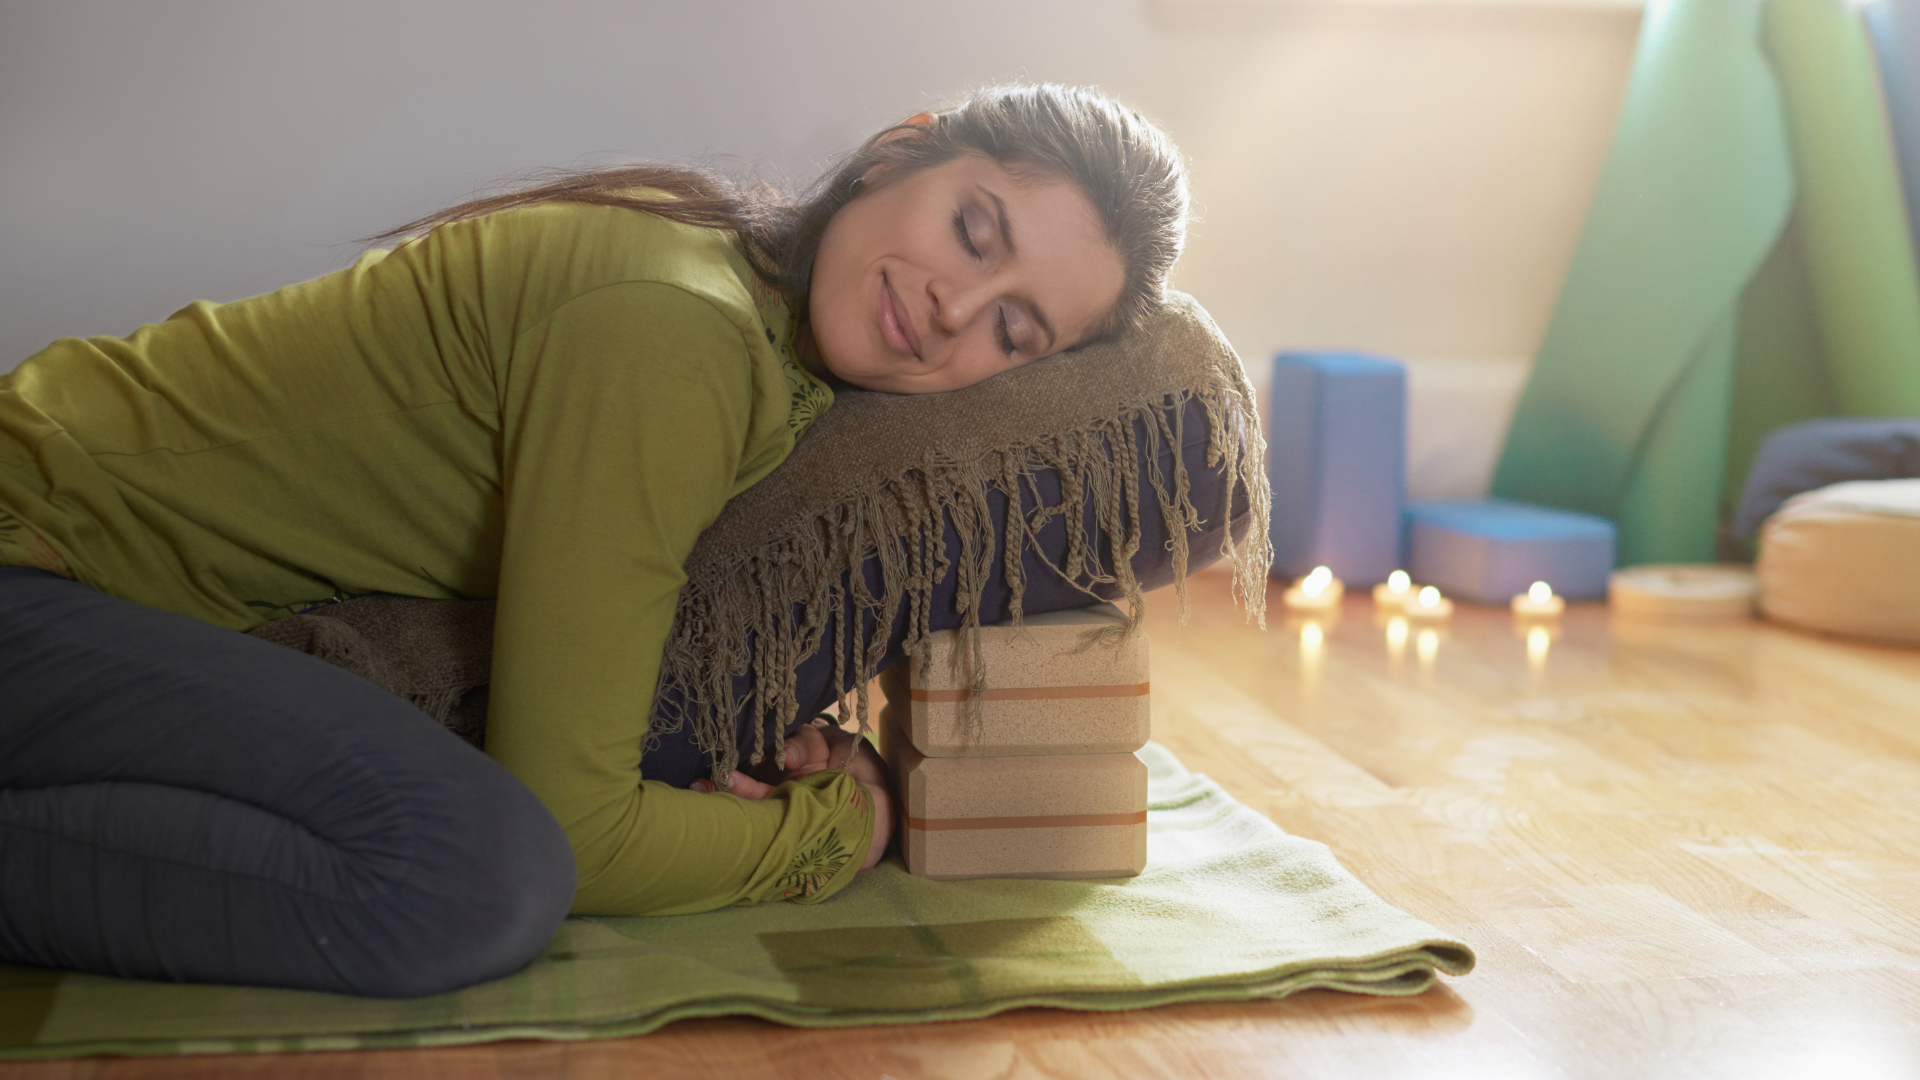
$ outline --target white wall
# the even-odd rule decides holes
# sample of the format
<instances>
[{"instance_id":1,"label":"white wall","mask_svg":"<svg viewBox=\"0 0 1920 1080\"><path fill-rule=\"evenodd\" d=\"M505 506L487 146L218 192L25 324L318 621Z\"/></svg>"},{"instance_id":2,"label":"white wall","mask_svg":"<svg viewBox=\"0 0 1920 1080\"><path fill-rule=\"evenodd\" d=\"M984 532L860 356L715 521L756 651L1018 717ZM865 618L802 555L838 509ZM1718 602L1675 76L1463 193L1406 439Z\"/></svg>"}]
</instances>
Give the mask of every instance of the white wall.
<instances>
[{"instance_id":1,"label":"white wall","mask_svg":"<svg viewBox=\"0 0 1920 1080\"><path fill-rule=\"evenodd\" d=\"M870 130L980 82L1013 77L1096 83L1163 122L1191 157L1202 217L1175 282L1207 304L1256 372L1282 347L1358 347L1414 360L1414 475L1424 494L1472 488L1498 440L1504 412L1462 425L1458 408L1422 406L1476 386L1515 389L1540 335L1606 145L1638 19L1631 7L1173 0L979 0L965 4L767 0L672 2L449 0L0 0L0 372L61 334L124 333L195 298L234 299L345 265L356 237L394 225L524 169L727 152L801 180Z\"/></svg>"}]
</instances>

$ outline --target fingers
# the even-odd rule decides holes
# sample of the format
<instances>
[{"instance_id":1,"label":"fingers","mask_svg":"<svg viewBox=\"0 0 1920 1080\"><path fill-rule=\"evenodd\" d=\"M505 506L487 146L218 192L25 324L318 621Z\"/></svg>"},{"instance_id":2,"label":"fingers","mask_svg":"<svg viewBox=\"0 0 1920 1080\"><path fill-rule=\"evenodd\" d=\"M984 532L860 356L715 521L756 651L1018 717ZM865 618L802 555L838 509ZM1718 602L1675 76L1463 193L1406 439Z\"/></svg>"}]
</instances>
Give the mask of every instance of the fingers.
<instances>
[{"instance_id":1,"label":"fingers","mask_svg":"<svg viewBox=\"0 0 1920 1080\"><path fill-rule=\"evenodd\" d=\"M774 788L743 773L737 771L732 774L730 793L744 798L757 800L765 798Z\"/></svg>"},{"instance_id":2,"label":"fingers","mask_svg":"<svg viewBox=\"0 0 1920 1080\"><path fill-rule=\"evenodd\" d=\"M884 762L876 751L863 740L859 740L850 758L844 767L847 772L864 783L885 788L891 788L889 773Z\"/></svg>"},{"instance_id":3,"label":"fingers","mask_svg":"<svg viewBox=\"0 0 1920 1080\"><path fill-rule=\"evenodd\" d=\"M796 732L786 741L787 755L786 779L795 780L823 770L845 768L854 751L855 737L824 719L817 718L809 724Z\"/></svg>"},{"instance_id":4,"label":"fingers","mask_svg":"<svg viewBox=\"0 0 1920 1080\"><path fill-rule=\"evenodd\" d=\"M827 769L845 769L864 782L886 785L884 769L878 766L876 755L862 754L863 739L825 720L818 719L790 735L786 742L786 767L783 780L796 780ZM774 790L774 786L742 772L734 771L728 792L749 799L764 799ZM699 778L690 782L689 789L710 794L718 789L709 779Z\"/></svg>"},{"instance_id":5,"label":"fingers","mask_svg":"<svg viewBox=\"0 0 1920 1080\"><path fill-rule=\"evenodd\" d=\"M819 724L811 724L793 733L785 742L787 774L790 778L826 767L830 754L830 745Z\"/></svg>"},{"instance_id":6,"label":"fingers","mask_svg":"<svg viewBox=\"0 0 1920 1080\"><path fill-rule=\"evenodd\" d=\"M750 799L764 799L774 788L742 772L736 771L732 775L730 787L727 793ZM719 789L707 778L698 778L690 782L689 789L700 793L713 793Z\"/></svg>"},{"instance_id":7,"label":"fingers","mask_svg":"<svg viewBox=\"0 0 1920 1080\"><path fill-rule=\"evenodd\" d=\"M856 737L839 726L823 724L820 729L826 752L825 760L827 768L845 768L848 760L857 748L855 745Z\"/></svg>"}]
</instances>

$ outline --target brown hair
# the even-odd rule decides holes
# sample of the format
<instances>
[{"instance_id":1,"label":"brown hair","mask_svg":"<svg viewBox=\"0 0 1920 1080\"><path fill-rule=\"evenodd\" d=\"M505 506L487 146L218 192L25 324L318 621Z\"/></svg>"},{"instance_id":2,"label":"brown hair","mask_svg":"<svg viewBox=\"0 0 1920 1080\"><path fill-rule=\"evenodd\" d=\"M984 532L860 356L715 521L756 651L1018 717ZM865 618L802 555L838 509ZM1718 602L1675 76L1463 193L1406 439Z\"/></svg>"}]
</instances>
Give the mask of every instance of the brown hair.
<instances>
[{"instance_id":1,"label":"brown hair","mask_svg":"<svg viewBox=\"0 0 1920 1080\"><path fill-rule=\"evenodd\" d=\"M1083 345L1125 331L1162 304L1168 273L1184 246L1189 200L1183 159L1167 135L1143 116L1090 89L1052 84L991 86L936 114L925 126L899 125L870 137L798 198L786 198L764 185L742 185L713 170L682 165L646 164L567 173L518 190L468 201L369 238L376 243L416 234L441 224L541 202L566 201L634 208L689 225L734 231L750 267L804 320L814 258L827 223L839 209L863 191L969 154L987 157L1020 176L1064 179L1076 185L1093 204L1106 236L1126 268L1120 301ZM635 196L634 188L649 188L674 196L669 200Z\"/></svg>"}]
</instances>

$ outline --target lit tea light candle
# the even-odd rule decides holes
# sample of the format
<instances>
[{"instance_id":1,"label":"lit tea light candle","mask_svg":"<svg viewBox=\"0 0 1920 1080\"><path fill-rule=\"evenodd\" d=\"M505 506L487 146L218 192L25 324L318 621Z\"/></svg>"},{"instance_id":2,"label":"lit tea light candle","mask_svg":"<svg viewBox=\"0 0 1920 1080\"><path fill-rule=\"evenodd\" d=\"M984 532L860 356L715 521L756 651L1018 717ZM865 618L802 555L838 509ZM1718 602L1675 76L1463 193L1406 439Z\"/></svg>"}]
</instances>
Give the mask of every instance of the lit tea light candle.
<instances>
[{"instance_id":1,"label":"lit tea light candle","mask_svg":"<svg viewBox=\"0 0 1920 1080\"><path fill-rule=\"evenodd\" d=\"M1410 618L1431 620L1448 618L1453 611L1453 602L1443 597L1437 587L1427 586L1420 589L1413 600L1404 606L1404 612Z\"/></svg>"},{"instance_id":2,"label":"lit tea light candle","mask_svg":"<svg viewBox=\"0 0 1920 1080\"><path fill-rule=\"evenodd\" d=\"M1344 595L1344 584L1325 566L1318 566L1284 593L1284 602L1288 608L1295 611L1316 613L1332 611L1338 608Z\"/></svg>"},{"instance_id":3,"label":"lit tea light candle","mask_svg":"<svg viewBox=\"0 0 1920 1080\"><path fill-rule=\"evenodd\" d=\"M1563 613L1566 606L1564 598L1554 594L1549 584L1543 581L1535 581L1526 593L1514 596L1511 601L1511 609L1514 615L1526 617L1554 617Z\"/></svg>"},{"instance_id":4,"label":"lit tea light candle","mask_svg":"<svg viewBox=\"0 0 1920 1080\"><path fill-rule=\"evenodd\" d=\"M1375 586L1373 590L1373 598L1377 607L1390 610L1400 610L1416 596L1409 574L1403 570L1394 570L1386 582Z\"/></svg>"}]
</instances>

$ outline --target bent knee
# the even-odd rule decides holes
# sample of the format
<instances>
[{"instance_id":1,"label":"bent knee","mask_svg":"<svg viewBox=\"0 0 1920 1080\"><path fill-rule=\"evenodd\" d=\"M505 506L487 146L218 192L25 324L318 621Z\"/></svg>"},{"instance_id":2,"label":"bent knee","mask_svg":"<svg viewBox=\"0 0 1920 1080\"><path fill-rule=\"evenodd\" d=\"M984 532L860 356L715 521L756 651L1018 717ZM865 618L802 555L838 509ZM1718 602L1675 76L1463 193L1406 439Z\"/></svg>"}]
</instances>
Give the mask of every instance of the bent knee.
<instances>
[{"instance_id":1,"label":"bent knee","mask_svg":"<svg viewBox=\"0 0 1920 1080\"><path fill-rule=\"evenodd\" d=\"M379 935L384 945L376 950L361 949L364 967L351 992L377 997L416 997L451 991L512 974L540 955L568 913L575 890L575 867L570 847L556 824L548 836L495 837L484 852L446 853L467 863L456 874L427 874L385 898L385 917L395 929Z\"/></svg>"},{"instance_id":2,"label":"bent knee","mask_svg":"<svg viewBox=\"0 0 1920 1080\"><path fill-rule=\"evenodd\" d=\"M480 758L464 797L437 808L432 824L418 824L408 864L396 887L380 899L368 913L381 927L371 936L381 947L359 949L367 977L352 992L373 996L409 997L440 993L511 974L539 955L569 912L577 883L574 856L565 831L531 792L491 762Z\"/></svg>"}]
</instances>

